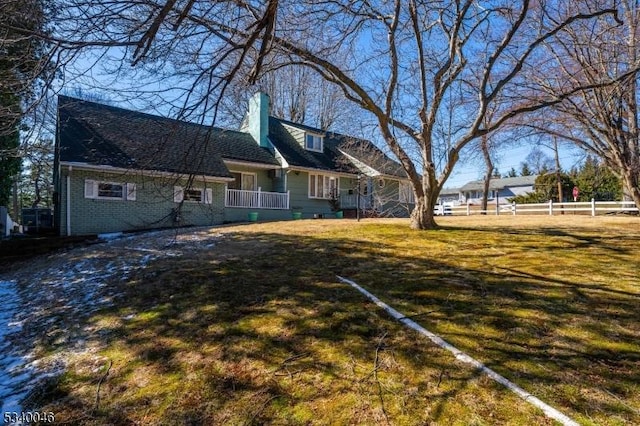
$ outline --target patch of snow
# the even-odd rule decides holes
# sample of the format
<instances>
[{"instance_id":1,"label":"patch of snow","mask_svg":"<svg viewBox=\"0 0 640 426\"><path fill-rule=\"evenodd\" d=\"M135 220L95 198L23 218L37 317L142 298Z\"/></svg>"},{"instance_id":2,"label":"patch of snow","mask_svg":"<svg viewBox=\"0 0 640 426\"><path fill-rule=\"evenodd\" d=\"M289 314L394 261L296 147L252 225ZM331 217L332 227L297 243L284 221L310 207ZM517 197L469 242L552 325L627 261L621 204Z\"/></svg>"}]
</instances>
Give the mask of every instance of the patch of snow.
<instances>
[{"instance_id":1,"label":"patch of snow","mask_svg":"<svg viewBox=\"0 0 640 426\"><path fill-rule=\"evenodd\" d=\"M121 238L124 234L121 232L117 232L113 233L108 233L100 234L97 236L98 238L99 239L107 241Z\"/></svg>"},{"instance_id":2,"label":"patch of snow","mask_svg":"<svg viewBox=\"0 0 640 426\"><path fill-rule=\"evenodd\" d=\"M43 377L59 374L64 368L72 355L96 351L86 343L94 331L81 326L82 320L89 317L98 310L112 305L119 295L107 284L111 280L126 280L134 272L157 260L187 255L191 252L213 248L220 238L220 234L212 234L209 228L193 228L187 231L165 230L124 236L120 233L103 234L99 236L105 242L37 258L28 266L7 276L0 276L0 298L3 302L3 308L0 312L0 401L3 411L22 411L21 402ZM41 340L57 347L57 352L45 360L34 359L33 349ZM124 317L127 321L136 317L135 313Z\"/></svg>"},{"instance_id":3,"label":"patch of snow","mask_svg":"<svg viewBox=\"0 0 640 426\"><path fill-rule=\"evenodd\" d=\"M0 312L0 378L0 403L3 412L21 411L20 401L26 394L23 384L29 380L32 370L28 365L29 357L22 351L17 348L12 341L11 337L22 330L23 321L14 321L14 316L20 309L20 299L18 295L17 285L16 281L0 281L0 298L3 302L3 308Z\"/></svg>"}]
</instances>

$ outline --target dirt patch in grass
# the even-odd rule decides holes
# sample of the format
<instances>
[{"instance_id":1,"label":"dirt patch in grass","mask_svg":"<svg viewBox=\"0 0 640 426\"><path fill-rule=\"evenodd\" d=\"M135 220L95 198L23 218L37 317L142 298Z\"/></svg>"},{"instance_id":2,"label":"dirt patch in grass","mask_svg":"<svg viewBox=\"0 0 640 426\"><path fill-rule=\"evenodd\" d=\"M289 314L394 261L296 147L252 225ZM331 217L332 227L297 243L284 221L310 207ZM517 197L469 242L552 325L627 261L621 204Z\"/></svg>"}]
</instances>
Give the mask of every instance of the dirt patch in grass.
<instances>
[{"instance_id":1,"label":"dirt patch in grass","mask_svg":"<svg viewBox=\"0 0 640 426\"><path fill-rule=\"evenodd\" d=\"M612 218L452 218L440 219L445 230L410 232L405 221L365 220L300 221L215 229L223 235L213 248L155 261L110 285L122 295L118 304L89 318L100 356L78 358L41 401L42 408L56 412L58 421L76 424L426 424L553 424L538 411L409 330L404 329L351 288L336 282L336 273L353 279L398 309L547 402L585 424L636 424L640 422L640 315L637 309L640 291L636 270L639 263L640 220Z\"/></svg>"}]
</instances>

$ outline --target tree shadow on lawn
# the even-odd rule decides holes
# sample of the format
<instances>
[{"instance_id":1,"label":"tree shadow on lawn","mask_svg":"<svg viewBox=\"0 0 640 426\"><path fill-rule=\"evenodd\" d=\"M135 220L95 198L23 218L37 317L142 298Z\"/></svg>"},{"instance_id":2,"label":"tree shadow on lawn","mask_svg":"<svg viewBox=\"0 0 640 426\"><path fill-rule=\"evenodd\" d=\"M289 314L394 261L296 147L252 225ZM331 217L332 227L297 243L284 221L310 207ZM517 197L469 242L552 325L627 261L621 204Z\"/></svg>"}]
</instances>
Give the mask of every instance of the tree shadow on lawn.
<instances>
[{"instance_id":1,"label":"tree shadow on lawn","mask_svg":"<svg viewBox=\"0 0 640 426\"><path fill-rule=\"evenodd\" d=\"M556 247L563 249L582 249L592 247L611 252L611 254L631 254L640 243L640 237L637 233L623 234L617 228L610 236L604 228L600 235L594 235L594 229L577 227L571 231L555 227L534 227L512 228L512 227L501 229L497 227L476 228L472 227L461 227L443 226L441 230L460 231L466 231L476 233L481 233L494 234L496 231L517 237L537 236L541 235L560 238L559 242L564 242ZM540 249L538 245L533 244L531 245L520 245L524 249L530 249L535 250Z\"/></svg>"},{"instance_id":2,"label":"tree shadow on lawn","mask_svg":"<svg viewBox=\"0 0 640 426\"><path fill-rule=\"evenodd\" d=\"M105 311L93 319L95 327L104 333L106 348L103 353L115 366L103 384L101 408L90 417L92 424L126 424L143 421L165 424L362 423L422 424L429 421L446 423L475 421L508 424L550 424L549 419L475 371L454 361L448 353L400 326L349 286L337 282L336 274L352 278L407 315L506 376L540 398L580 418L607 424L610 418L631 423L640 423L637 407L640 378L638 348L638 297L632 294L604 292L582 296L573 290L582 284L550 281L538 276L453 267L434 259L383 252L380 244L364 241L260 233L230 235L212 250L186 257L157 260L118 285L123 293L118 309ZM80 378L67 377L53 394L68 396L50 404L71 419L88 410L96 384L96 374ZM73 391L82 383L89 391Z\"/></svg>"}]
</instances>

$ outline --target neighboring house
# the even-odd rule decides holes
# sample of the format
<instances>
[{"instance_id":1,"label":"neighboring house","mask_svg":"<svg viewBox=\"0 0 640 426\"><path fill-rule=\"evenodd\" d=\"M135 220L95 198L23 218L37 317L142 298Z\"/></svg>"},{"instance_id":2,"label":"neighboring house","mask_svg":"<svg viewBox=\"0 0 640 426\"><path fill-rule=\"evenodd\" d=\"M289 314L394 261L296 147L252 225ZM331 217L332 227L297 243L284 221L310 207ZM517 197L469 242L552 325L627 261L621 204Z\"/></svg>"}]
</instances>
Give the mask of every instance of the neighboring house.
<instances>
[{"instance_id":1,"label":"neighboring house","mask_svg":"<svg viewBox=\"0 0 640 426\"><path fill-rule=\"evenodd\" d=\"M509 200L515 196L528 193L533 192L533 188L537 175L526 176L503 178L497 178L491 179L489 189L490 191L488 199L495 203L497 197L497 203L504 204L511 202ZM484 181L479 180L466 183L460 190L460 202L463 204L477 204L481 203L484 190Z\"/></svg>"},{"instance_id":2,"label":"neighboring house","mask_svg":"<svg viewBox=\"0 0 640 426\"><path fill-rule=\"evenodd\" d=\"M461 188L443 188L440 192L438 200L438 204L445 205L450 205L455 206L460 204Z\"/></svg>"},{"instance_id":3,"label":"neighboring house","mask_svg":"<svg viewBox=\"0 0 640 426\"><path fill-rule=\"evenodd\" d=\"M249 110L239 132L164 118L63 96L59 96L54 172L55 200L54 221L61 235L79 235L176 226L208 225L247 220L248 213L258 212L260 220L278 220L292 218L292 212L301 212L304 217L330 214L330 198L338 198L342 209L355 209L357 204L366 209L407 216L412 207L413 193L400 164L385 155L370 142L270 117L268 96L259 92L249 101Z\"/></svg>"}]
</instances>

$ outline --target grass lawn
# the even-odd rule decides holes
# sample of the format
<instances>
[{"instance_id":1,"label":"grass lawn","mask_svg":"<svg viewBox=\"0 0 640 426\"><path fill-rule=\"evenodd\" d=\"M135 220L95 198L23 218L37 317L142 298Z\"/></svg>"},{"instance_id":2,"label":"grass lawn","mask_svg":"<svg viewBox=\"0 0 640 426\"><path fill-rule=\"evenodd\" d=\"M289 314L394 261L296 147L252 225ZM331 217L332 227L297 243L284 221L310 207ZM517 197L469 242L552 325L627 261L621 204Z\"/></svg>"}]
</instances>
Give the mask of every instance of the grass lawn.
<instances>
[{"instance_id":1,"label":"grass lawn","mask_svg":"<svg viewBox=\"0 0 640 426\"><path fill-rule=\"evenodd\" d=\"M447 217L438 219L444 229L419 232L408 230L408 220L312 220L258 224L212 229L212 233L223 232L219 245L191 257L159 260L119 284L123 295L117 307L95 315L89 324L102 347L95 356L73 359L66 374L50 385L41 401L44 409L56 412L58 421L74 424L478 424L553 424L542 413L414 332L402 327L352 288L337 281L336 274L350 278L414 320L582 424L592 425L640 424L640 218L596 217Z\"/></svg>"}]
</instances>

